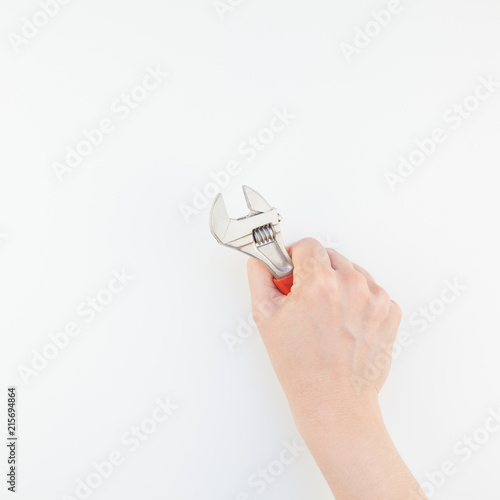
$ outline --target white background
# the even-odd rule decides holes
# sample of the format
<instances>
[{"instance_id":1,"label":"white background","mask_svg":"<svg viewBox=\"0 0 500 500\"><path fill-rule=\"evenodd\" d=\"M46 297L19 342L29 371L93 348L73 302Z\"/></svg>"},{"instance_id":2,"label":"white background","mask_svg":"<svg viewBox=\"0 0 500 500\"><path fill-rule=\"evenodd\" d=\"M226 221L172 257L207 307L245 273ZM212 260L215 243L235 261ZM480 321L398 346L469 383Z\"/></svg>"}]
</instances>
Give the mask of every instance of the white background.
<instances>
[{"instance_id":1,"label":"white background","mask_svg":"<svg viewBox=\"0 0 500 500\"><path fill-rule=\"evenodd\" d=\"M452 450L457 442L482 426L490 409L499 410L499 326L498 152L500 88L455 131L442 115L475 91L480 77L500 80L500 2L481 0L404 0L402 12L349 63L340 48L388 2L352 0L245 0L221 19L210 0L158 1L72 0L16 52L8 38L41 8L32 0L1 0L0 33L0 167L0 318L2 369L1 435L5 435L6 386L17 385L19 398L19 500L58 499L74 494L78 478L85 479L114 449L122 452L126 460L91 494L94 499L236 500L238 493L265 500L333 499L309 452L304 452L261 494L246 481L278 457L284 443L299 437L257 332L230 351L223 334L237 335L238 324L251 313L244 256L217 245L208 228L208 206L185 222L179 207L192 204L195 189L206 190L211 176L234 159L242 169L223 190L232 217L246 214L241 185L251 185L281 211L287 244L310 235L335 248L370 271L405 311L401 328L412 340L395 361L381 400L387 425L404 459L421 483L447 459L458 468L434 496L443 499L498 499L500 436L495 434L466 461ZM388 169L396 173L399 155L407 155L438 126L447 132L447 141L392 192L384 176ZM52 167L104 117L111 117L117 128L77 167L59 181ZM72 319L85 327L49 365L25 383L17 372ZM122 434L151 415L157 398L168 398L179 407L134 453L121 443ZM141 81L148 68L158 65L170 74L124 121L109 106ZM124 268L135 279L87 326L76 307L106 287L113 271ZM285 108L296 117L252 162L238 151L239 144L268 125L275 109ZM447 278L468 287L420 332L409 319L439 297ZM2 474L6 467L6 450L0 455Z\"/></svg>"}]
</instances>

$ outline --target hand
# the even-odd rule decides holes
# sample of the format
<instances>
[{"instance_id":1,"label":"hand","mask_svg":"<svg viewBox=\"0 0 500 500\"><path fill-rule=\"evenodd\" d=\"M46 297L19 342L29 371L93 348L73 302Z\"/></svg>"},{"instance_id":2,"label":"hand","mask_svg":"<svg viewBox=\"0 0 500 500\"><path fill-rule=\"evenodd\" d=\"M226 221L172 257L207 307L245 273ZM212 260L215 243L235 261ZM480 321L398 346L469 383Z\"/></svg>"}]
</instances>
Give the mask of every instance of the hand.
<instances>
[{"instance_id":1,"label":"hand","mask_svg":"<svg viewBox=\"0 0 500 500\"><path fill-rule=\"evenodd\" d=\"M289 295L285 296L277 290L266 267L254 258L249 261L248 267L254 317L278 377L287 396L298 426L316 423L324 418L372 408L389 372L392 347L401 318L400 308L366 271L331 249L325 249L314 239L304 239L292 247L291 254L294 265L294 284Z\"/></svg>"},{"instance_id":2,"label":"hand","mask_svg":"<svg viewBox=\"0 0 500 500\"><path fill-rule=\"evenodd\" d=\"M381 457L390 457L391 467L399 466L406 483L418 491L418 486L400 459L385 429L378 404L378 395L389 373L392 348L401 318L401 309L374 280L369 273L332 249L326 249L314 239L303 239L290 248L294 267L294 284L288 297L280 293L274 285L271 274L261 262L251 258L248 264L248 271L254 317L276 373L285 393L298 428L326 476L335 494L345 494L344 498L374 498L374 485L370 486L366 497L338 473L351 459L357 467L365 461L367 465ZM388 496L391 491L382 486L380 490L384 500L403 498ZM346 468L346 477L353 474L353 469ZM345 461L338 456L339 446ZM328 442L335 450L327 449Z\"/></svg>"}]
</instances>

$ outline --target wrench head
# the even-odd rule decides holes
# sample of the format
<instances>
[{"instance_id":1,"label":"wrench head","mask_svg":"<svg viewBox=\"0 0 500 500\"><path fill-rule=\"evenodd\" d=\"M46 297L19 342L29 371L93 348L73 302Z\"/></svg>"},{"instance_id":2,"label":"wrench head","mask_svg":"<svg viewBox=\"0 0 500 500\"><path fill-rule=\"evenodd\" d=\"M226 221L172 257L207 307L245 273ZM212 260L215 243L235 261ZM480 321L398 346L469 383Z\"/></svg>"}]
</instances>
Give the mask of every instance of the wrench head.
<instances>
[{"instance_id":1,"label":"wrench head","mask_svg":"<svg viewBox=\"0 0 500 500\"><path fill-rule=\"evenodd\" d=\"M272 212L274 210L261 195L251 188L247 186L242 187L247 205L250 211L247 216L237 219L231 219L228 215L227 209L222 194L219 193L215 199L211 210L210 219L210 224L211 232L219 243L227 245L235 238L245 236L249 233L249 228L252 224L244 223L240 223L240 221L247 220L254 216L268 212Z\"/></svg>"},{"instance_id":2,"label":"wrench head","mask_svg":"<svg viewBox=\"0 0 500 500\"><path fill-rule=\"evenodd\" d=\"M260 260L270 269L274 276L279 278L292 273L293 267L283 243L279 225L281 219L276 208L271 207L264 198L251 188L247 186L242 186L247 205L250 211L248 215L237 219L230 219L222 194L217 195L212 206L210 217L210 228L213 235L220 244L234 248Z\"/></svg>"}]
</instances>

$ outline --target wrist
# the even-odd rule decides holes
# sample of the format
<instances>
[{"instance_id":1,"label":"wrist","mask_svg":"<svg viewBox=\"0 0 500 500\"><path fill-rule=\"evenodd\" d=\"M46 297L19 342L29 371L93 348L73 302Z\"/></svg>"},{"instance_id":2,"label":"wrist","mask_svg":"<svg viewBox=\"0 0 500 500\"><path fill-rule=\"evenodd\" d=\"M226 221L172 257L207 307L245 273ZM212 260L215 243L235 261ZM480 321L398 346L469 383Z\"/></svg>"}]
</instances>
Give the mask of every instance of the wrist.
<instances>
[{"instance_id":1,"label":"wrist","mask_svg":"<svg viewBox=\"0 0 500 500\"><path fill-rule=\"evenodd\" d=\"M381 433L386 430L377 396L371 397L367 396L362 398L358 397L337 398L333 404L329 405L323 404L318 410L305 412L300 415L294 415L296 425L303 438L309 446L313 446L317 443L321 444L331 441L348 442L357 436L363 435L367 433Z\"/></svg>"},{"instance_id":2,"label":"wrist","mask_svg":"<svg viewBox=\"0 0 500 500\"><path fill-rule=\"evenodd\" d=\"M308 448L329 484L336 498L353 498L364 500L376 498L393 499L408 498L412 491L418 492L423 500L425 496L404 463L390 437L383 421L378 404L353 409L350 415L346 413L337 414L333 419L316 420L316 427L310 421L299 429Z\"/></svg>"}]
</instances>

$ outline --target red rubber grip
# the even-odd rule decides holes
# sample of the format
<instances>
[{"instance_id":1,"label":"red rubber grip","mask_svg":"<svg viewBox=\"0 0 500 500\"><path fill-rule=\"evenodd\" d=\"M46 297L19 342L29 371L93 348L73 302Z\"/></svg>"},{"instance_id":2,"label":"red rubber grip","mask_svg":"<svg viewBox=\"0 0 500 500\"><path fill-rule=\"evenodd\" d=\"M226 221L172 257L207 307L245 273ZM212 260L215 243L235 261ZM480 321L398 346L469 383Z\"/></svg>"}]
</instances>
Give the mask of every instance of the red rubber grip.
<instances>
[{"instance_id":1,"label":"red rubber grip","mask_svg":"<svg viewBox=\"0 0 500 500\"><path fill-rule=\"evenodd\" d=\"M275 279L273 280L276 286L283 294L287 295L290 293L293 283L293 274L290 275L280 279Z\"/></svg>"}]
</instances>

